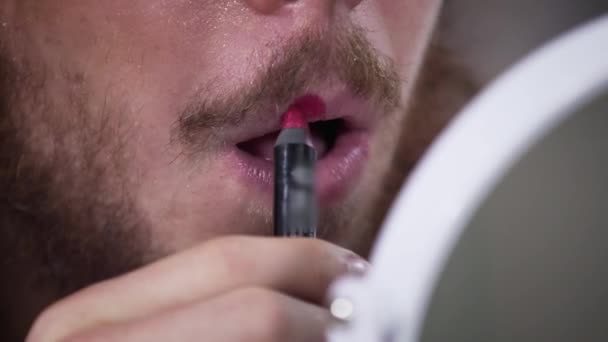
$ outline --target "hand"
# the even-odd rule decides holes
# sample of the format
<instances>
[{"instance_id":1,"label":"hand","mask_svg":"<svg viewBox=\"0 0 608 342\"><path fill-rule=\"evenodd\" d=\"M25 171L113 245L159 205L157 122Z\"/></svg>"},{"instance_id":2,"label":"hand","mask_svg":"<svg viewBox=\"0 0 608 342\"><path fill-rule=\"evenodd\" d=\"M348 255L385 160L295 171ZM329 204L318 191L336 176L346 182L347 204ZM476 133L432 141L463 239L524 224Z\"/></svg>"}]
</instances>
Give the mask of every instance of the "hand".
<instances>
[{"instance_id":1,"label":"hand","mask_svg":"<svg viewBox=\"0 0 608 342\"><path fill-rule=\"evenodd\" d=\"M128 341L173 341L272 342L323 341L326 327L331 320L329 313L323 306L326 290L336 277L348 272L363 271L366 264L353 253L323 241L312 239L286 239L243 237L226 237L207 242L200 246L165 259L128 274L91 286L60 301L45 310L37 319L26 341L31 342Z\"/></svg>"}]
</instances>

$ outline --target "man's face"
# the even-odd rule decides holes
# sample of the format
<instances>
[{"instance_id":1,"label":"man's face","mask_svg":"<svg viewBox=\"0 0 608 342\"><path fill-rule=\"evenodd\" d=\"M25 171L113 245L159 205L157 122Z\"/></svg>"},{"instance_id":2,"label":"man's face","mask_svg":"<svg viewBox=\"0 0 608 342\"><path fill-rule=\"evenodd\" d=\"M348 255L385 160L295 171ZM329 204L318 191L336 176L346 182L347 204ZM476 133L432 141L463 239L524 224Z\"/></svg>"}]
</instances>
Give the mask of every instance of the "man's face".
<instances>
[{"instance_id":1,"label":"man's face","mask_svg":"<svg viewBox=\"0 0 608 342\"><path fill-rule=\"evenodd\" d=\"M89 281L188 247L215 236L229 234L270 234L272 230L272 173L271 152L282 112L295 101L320 109L311 130L320 157L317 171L321 237L361 252L373 232L367 220L380 191L391 160L408 96L433 24L439 1L417 0L338 1L188 0L7 0L0 7L2 75L2 131L3 189L8 198L2 209L5 221L20 232L4 232L36 252L52 272Z\"/></svg>"}]
</instances>

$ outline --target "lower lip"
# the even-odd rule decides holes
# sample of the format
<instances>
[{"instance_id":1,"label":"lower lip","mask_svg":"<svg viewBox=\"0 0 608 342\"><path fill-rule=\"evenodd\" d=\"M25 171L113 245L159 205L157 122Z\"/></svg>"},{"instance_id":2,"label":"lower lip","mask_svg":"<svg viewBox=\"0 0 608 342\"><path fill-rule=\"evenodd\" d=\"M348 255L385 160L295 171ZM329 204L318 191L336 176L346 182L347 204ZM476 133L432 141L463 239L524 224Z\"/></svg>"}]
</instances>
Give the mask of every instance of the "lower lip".
<instances>
[{"instance_id":1,"label":"lower lip","mask_svg":"<svg viewBox=\"0 0 608 342\"><path fill-rule=\"evenodd\" d=\"M332 149L321 159L316 162L316 176L317 182L316 187L317 195L321 203L325 204L329 202L338 201L342 196L346 195L360 174L368 155L368 133L361 131L351 131L339 136ZM258 158L235 147L230 153L227 159L230 168L238 171L240 177L249 185L254 184L260 187L261 191L271 196L273 188L273 162Z\"/></svg>"}]
</instances>

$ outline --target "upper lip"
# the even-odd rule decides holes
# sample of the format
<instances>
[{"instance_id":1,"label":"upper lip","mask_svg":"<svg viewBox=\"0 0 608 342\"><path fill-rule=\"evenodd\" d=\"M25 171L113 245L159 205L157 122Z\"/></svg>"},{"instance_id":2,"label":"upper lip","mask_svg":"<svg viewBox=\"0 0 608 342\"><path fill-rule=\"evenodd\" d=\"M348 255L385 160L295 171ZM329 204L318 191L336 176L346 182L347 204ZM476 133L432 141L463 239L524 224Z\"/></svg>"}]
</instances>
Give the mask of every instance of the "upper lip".
<instances>
[{"instance_id":1,"label":"upper lip","mask_svg":"<svg viewBox=\"0 0 608 342\"><path fill-rule=\"evenodd\" d=\"M364 130L369 129L377 118L374 114L374 109L370 101L353 95L350 91L342 89L335 91L329 89L323 90L319 90L300 95L316 95L324 101L326 109L326 113L308 122L327 121L340 119L344 120L349 128ZM253 113L247 113L243 115L243 119L233 131L227 133L229 142L237 144L261 137L280 130L280 120L281 116L293 102L293 101L300 97L295 97L292 102L271 106L262 106L268 109Z\"/></svg>"}]
</instances>

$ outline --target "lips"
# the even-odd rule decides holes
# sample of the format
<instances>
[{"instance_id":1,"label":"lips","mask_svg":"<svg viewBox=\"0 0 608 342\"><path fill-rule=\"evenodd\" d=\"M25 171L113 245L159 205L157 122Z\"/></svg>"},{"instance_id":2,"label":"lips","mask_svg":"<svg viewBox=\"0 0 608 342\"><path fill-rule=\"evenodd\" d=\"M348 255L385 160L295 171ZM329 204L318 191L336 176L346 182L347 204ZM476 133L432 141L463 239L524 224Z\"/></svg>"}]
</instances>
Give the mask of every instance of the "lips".
<instances>
[{"instance_id":1,"label":"lips","mask_svg":"<svg viewBox=\"0 0 608 342\"><path fill-rule=\"evenodd\" d=\"M344 134L346 130L344 121L340 119L325 121L318 121L310 124L309 128L312 145L314 146L319 159L323 159L326 155L334 146L338 138ZM278 130L256 138L237 144L237 147L243 151L250 154L255 157L263 159L267 161L272 161L275 142L279 134Z\"/></svg>"},{"instance_id":2,"label":"lips","mask_svg":"<svg viewBox=\"0 0 608 342\"><path fill-rule=\"evenodd\" d=\"M328 103L319 96L307 95L295 100L291 105L297 105L304 113L309 124L311 141L317 152L318 159L315 172L317 181L316 186L317 193L322 205L332 201L339 200L348 190L354 182L362 169L367 156L370 127L369 122L374 119L372 115L364 116L364 111L367 107L349 97L333 97ZM244 138L236 142L230 154L229 160L232 168L237 170L248 186L257 185L268 195L272 194L273 176L273 158L275 141L280 131L280 114L274 116L273 122L266 124L266 130L253 124L249 131L243 133Z\"/></svg>"}]
</instances>

